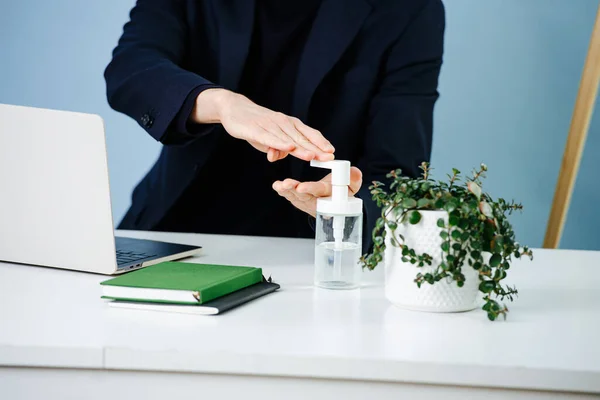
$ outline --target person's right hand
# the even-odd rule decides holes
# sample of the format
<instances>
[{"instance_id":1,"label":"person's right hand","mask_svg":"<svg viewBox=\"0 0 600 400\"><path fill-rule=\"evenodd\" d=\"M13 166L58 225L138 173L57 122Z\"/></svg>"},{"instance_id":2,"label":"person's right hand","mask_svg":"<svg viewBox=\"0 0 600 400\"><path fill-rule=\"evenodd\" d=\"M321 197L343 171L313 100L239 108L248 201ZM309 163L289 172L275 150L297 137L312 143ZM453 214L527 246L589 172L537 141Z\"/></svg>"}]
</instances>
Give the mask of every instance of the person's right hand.
<instances>
[{"instance_id":1,"label":"person's right hand","mask_svg":"<svg viewBox=\"0 0 600 400\"><path fill-rule=\"evenodd\" d=\"M334 149L330 142L322 136L320 132L307 126L298 119L257 105L242 95L223 89L206 89L198 97L191 117L195 123L221 123L227 132L233 137L245 140L258 150L266 153L269 161L273 162L284 158L289 154L306 161L316 159L322 161L334 160Z\"/></svg>"}]
</instances>

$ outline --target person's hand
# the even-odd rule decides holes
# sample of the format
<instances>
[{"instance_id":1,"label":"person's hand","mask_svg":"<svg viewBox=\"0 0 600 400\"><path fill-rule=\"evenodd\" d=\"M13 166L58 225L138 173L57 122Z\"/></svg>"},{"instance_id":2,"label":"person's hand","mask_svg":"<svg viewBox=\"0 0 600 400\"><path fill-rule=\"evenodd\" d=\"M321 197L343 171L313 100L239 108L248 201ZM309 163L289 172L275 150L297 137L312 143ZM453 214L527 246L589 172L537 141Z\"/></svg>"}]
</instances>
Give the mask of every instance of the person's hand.
<instances>
[{"instance_id":1,"label":"person's hand","mask_svg":"<svg viewBox=\"0 0 600 400\"><path fill-rule=\"evenodd\" d=\"M289 154L306 161L310 161L314 159L325 161L333 160L334 149L330 142L322 136L320 132L302 123L299 119L282 114L257 105L242 95L223 89L206 89L198 96L191 118L198 123L221 123L227 132L233 137L245 140L258 150L267 154L268 160L272 162L283 159Z\"/></svg>"},{"instance_id":2,"label":"person's hand","mask_svg":"<svg viewBox=\"0 0 600 400\"><path fill-rule=\"evenodd\" d=\"M298 209L305 212L314 217L316 216L316 202L317 198L331 196L332 191L331 182L331 173L317 182L301 182L291 179L286 179L283 181L274 181L273 188L280 196L284 197ZM362 173L358 168L352 167L350 173L350 184L348 188L348 196L354 196L358 191L362 184Z\"/></svg>"}]
</instances>

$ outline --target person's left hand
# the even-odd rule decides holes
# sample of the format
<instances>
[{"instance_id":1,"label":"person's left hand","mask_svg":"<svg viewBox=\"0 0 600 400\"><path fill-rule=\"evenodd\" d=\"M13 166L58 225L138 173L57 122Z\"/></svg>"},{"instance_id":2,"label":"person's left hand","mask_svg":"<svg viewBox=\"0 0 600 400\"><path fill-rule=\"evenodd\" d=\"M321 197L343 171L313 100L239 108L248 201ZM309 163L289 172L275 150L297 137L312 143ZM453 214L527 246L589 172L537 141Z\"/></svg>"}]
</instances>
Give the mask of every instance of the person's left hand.
<instances>
[{"instance_id":1,"label":"person's left hand","mask_svg":"<svg viewBox=\"0 0 600 400\"><path fill-rule=\"evenodd\" d=\"M317 182L302 182L292 179L286 179L283 181L277 181L273 183L273 188L280 196L284 197L298 209L305 212L314 217L316 216L316 202L317 198L331 196L332 191L331 182L331 173ZM348 188L348 196L354 196L358 191L362 184L362 173L358 168L352 167L350 173L350 184Z\"/></svg>"}]
</instances>

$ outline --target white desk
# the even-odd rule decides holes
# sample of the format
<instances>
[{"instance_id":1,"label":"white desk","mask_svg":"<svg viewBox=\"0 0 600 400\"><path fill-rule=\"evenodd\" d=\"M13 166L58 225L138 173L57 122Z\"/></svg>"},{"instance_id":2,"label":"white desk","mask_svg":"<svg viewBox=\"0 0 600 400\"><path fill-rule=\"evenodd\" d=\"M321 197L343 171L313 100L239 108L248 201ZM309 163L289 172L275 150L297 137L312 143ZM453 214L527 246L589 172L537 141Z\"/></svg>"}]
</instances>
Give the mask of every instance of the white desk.
<instances>
[{"instance_id":1,"label":"white desk","mask_svg":"<svg viewBox=\"0 0 600 400\"><path fill-rule=\"evenodd\" d=\"M188 398L301 399L316 398L398 398L458 398L485 393L486 398L534 398L587 397L600 393L600 252L536 250L534 262L516 263L510 271L510 282L517 285L521 296L512 304L507 322L489 322L482 311L454 314L433 314L405 311L391 306L383 296L382 269L364 273L364 286L356 291L329 291L312 288L313 243L309 240L274 239L196 235L124 232L123 235L203 245L206 253L190 261L260 266L282 286L282 290L220 316L199 316L108 308L100 298L100 283L106 276L0 263L0 399L108 399L127 398L164 399L184 395Z\"/></svg>"}]
</instances>

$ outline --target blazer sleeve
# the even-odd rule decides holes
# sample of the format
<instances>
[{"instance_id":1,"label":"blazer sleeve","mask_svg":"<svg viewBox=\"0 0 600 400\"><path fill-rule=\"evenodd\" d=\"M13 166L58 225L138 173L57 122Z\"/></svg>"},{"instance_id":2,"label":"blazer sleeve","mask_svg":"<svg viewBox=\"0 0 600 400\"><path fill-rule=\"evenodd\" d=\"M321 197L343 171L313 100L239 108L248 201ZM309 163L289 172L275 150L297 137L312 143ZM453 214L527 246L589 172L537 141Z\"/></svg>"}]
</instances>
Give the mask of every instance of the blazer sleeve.
<instances>
[{"instance_id":1,"label":"blazer sleeve","mask_svg":"<svg viewBox=\"0 0 600 400\"><path fill-rule=\"evenodd\" d=\"M372 246L372 232L377 218L381 216L381 211L371 197L369 187L374 180L387 183L386 174L395 169L401 169L405 175L416 177L420 172L419 167L421 162L430 160L432 144L433 116L434 105L438 97L438 79L442 63L445 14L441 0L430 0L414 17L402 35L394 44L384 65L384 71L381 83L370 103L363 155L358 164L363 174L363 185L358 194L363 200L365 212L365 250Z\"/></svg>"},{"instance_id":2,"label":"blazer sleeve","mask_svg":"<svg viewBox=\"0 0 600 400\"><path fill-rule=\"evenodd\" d=\"M180 143L188 141L212 129L215 125L189 125L187 120L192 110L196 97L202 90L219 86L199 75L186 70L181 67L188 41L188 28L185 15L185 3L180 0L138 0L130 14L130 19L124 26L122 35L113 53L112 59L104 73L106 84L108 102L112 108L131 117L154 138L165 143Z\"/></svg>"}]
</instances>

